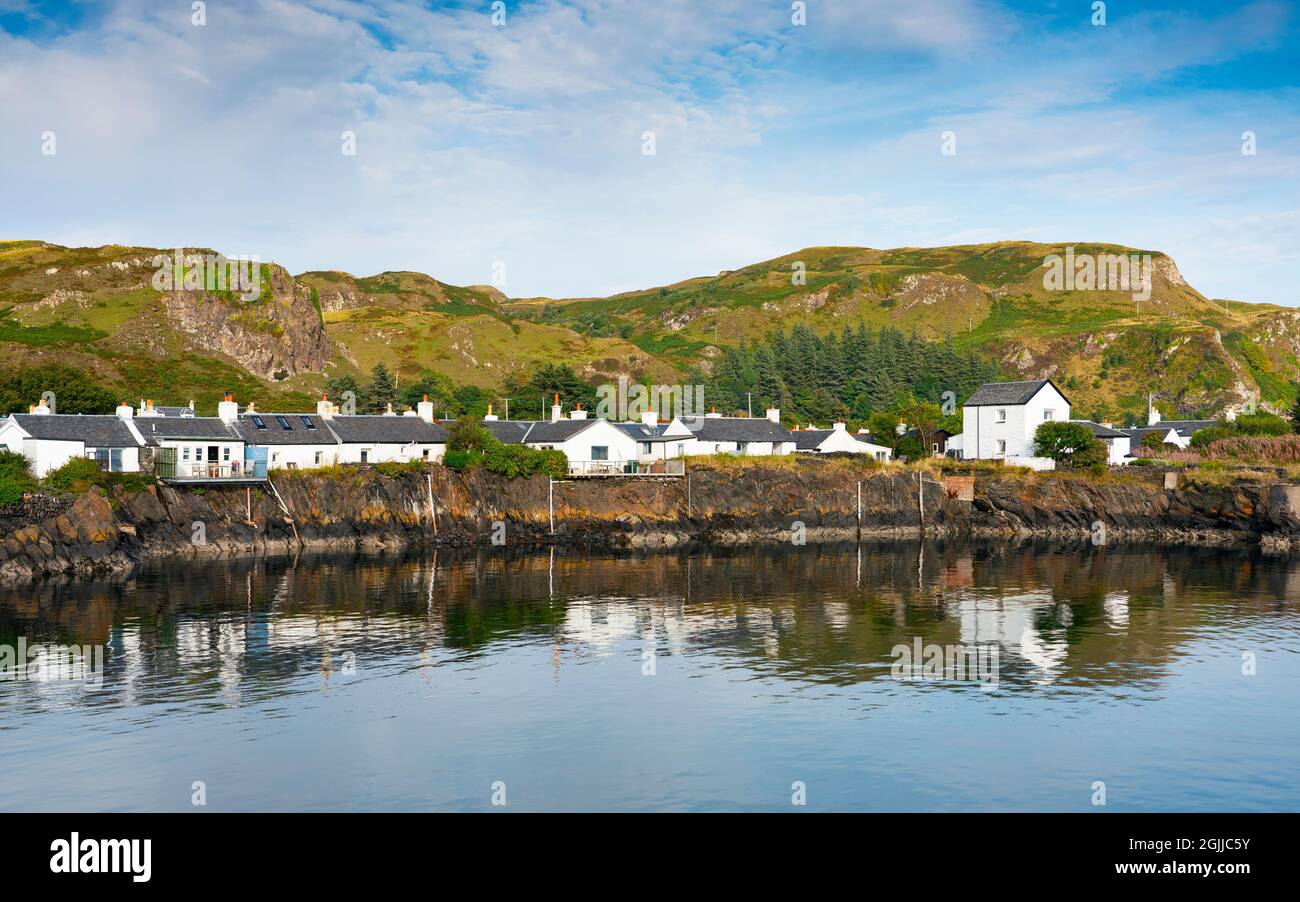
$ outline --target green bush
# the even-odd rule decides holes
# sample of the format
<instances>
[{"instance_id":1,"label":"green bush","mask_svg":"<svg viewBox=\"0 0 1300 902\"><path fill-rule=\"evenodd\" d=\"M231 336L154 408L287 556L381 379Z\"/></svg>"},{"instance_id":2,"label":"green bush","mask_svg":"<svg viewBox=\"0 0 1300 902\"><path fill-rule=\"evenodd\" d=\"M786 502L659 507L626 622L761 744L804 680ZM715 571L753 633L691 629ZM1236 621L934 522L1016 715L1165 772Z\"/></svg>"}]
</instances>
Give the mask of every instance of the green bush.
<instances>
[{"instance_id":1,"label":"green bush","mask_svg":"<svg viewBox=\"0 0 1300 902\"><path fill-rule=\"evenodd\" d=\"M0 509L12 507L19 503L26 489L25 485L5 476L0 476Z\"/></svg>"},{"instance_id":2,"label":"green bush","mask_svg":"<svg viewBox=\"0 0 1300 902\"><path fill-rule=\"evenodd\" d=\"M1089 428L1080 424L1061 421L1048 421L1038 425L1034 441L1037 455L1053 459L1062 468L1088 468L1105 467L1107 460L1107 450L1105 445L1099 441Z\"/></svg>"},{"instance_id":3,"label":"green bush","mask_svg":"<svg viewBox=\"0 0 1300 902\"><path fill-rule=\"evenodd\" d=\"M483 463L486 469L512 479L537 475L546 475L552 478L561 478L567 474L567 458L563 452L555 450L534 450L521 445L506 445L496 441L484 454Z\"/></svg>"},{"instance_id":4,"label":"green bush","mask_svg":"<svg viewBox=\"0 0 1300 902\"><path fill-rule=\"evenodd\" d=\"M28 485L33 484L33 480L29 459L22 454L5 449L0 449L0 480L7 480L14 483Z\"/></svg>"},{"instance_id":5,"label":"green bush","mask_svg":"<svg viewBox=\"0 0 1300 902\"><path fill-rule=\"evenodd\" d=\"M485 451L493 444L499 444L498 440L478 421L466 418L456 422L449 431L447 447L448 451Z\"/></svg>"},{"instance_id":6,"label":"green bush","mask_svg":"<svg viewBox=\"0 0 1300 902\"><path fill-rule=\"evenodd\" d=\"M1235 434L1250 436L1280 436L1292 433L1292 427L1289 421L1280 417L1264 412L1239 415L1232 424Z\"/></svg>"},{"instance_id":7,"label":"green bush","mask_svg":"<svg viewBox=\"0 0 1300 902\"><path fill-rule=\"evenodd\" d=\"M96 461L83 457L74 457L61 466L49 472L43 481L48 487L61 491L81 491L93 484L99 483L105 475Z\"/></svg>"},{"instance_id":8,"label":"green bush","mask_svg":"<svg viewBox=\"0 0 1300 902\"><path fill-rule=\"evenodd\" d=\"M449 449L444 455L443 464L449 468L462 469L480 465L484 456L479 452Z\"/></svg>"}]
</instances>

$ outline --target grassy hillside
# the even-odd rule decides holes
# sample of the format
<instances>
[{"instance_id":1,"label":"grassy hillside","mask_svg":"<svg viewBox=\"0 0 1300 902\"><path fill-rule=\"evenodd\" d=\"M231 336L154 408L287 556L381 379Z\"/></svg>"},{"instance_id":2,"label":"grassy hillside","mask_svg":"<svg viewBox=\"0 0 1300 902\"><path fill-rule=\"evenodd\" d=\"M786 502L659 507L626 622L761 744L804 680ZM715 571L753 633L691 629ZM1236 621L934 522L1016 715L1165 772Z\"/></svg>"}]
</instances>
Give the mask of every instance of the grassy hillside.
<instances>
[{"instance_id":1,"label":"grassy hillside","mask_svg":"<svg viewBox=\"0 0 1300 902\"><path fill-rule=\"evenodd\" d=\"M489 286L454 286L415 272L388 272L366 277L324 270L295 276L267 263L264 295L252 304L221 292L158 292L150 285L157 250L137 247L66 248L35 241L0 242L0 353L8 366L53 360L84 368L125 397L211 405L226 388L269 407L306 407L329 376L364 373L381 360L404 382L428 367L460 383L492 389L542 363L565 363L590 382L611 380L621 373L649 381L674 382L693 366L709 367L721 348L801 323L822 334L850 325L892 326L980 351L996 360L1007 378L1054 377L1082 414L1114 419L1143 408L1151 392L1165 416L1209 414L1256 397L1279 406L1291 403L1300 371L1300 310L1205 298L1183 280L1172 260L1153 250L1152 296L1137 304L1129 291L1050 291L1044 287L1044 259L1066 247L1016 241L942 248L813 247L740 269L605 298L509 299ZM1075 244L1075 253L1145 253L1113 245Z\"/></svg>"},{"instance_id":2,"label":"grassy hillside","mask_svg":"<svg viewBox=\"0 0 1300 902\"><path fill-rule=\"evenodd\" d=\"M734 271L612 297L563 300L539 298L512 301L505 308L536 321L618 335L676 365L709 357L711 345L731 344L800 322L823 334L861 320L875 327L890 325L934 339L951 335L957 346L977 349L997 359L1008 378L1054 377L1062 384L1080 413L1115 418L1144 408L1148 391L1166 416L1210 413L1255 397L1282 405L1294 400L1300 312L1274 306L1209 300L1185 283L1172 260L1157 252L1100 244L1073 244L1075 254L1152 254L1151 297L1138 304L1130 291L1051 291L1044 287L1044 259L1067 248L1022 241L954 247L881 250L846 247L809 248ZM804 284L791 278L802 269Z\"/></svg>"}]
</instances>

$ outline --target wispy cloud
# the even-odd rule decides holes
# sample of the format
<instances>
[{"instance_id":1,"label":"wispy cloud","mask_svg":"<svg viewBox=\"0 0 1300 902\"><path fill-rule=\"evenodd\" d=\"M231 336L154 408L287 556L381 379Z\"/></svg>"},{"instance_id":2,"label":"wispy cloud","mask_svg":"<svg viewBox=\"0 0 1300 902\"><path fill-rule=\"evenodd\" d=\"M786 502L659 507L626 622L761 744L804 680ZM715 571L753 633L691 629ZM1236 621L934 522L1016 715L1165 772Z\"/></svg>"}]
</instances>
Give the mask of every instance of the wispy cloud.
<instances>
[{"instance_id":1,"label":"wispy cloud","mask_svg":"<svg viewBox=\"0 0 1300 902\"><path fill-rule=\"evenodd\" d=\"M1114 240L1176 252L1187 276L1207 293L1299 304L1283 240L1300 204L1293 174L1300 159L1295 68L1277 70L1298 27L1293 7L1276 2L1134 11L1113 2L1106 27L1090 26L1087 5L1045 11L972 0L806 2L807 25L794 25L790 2L553 0L509 4L504 26L493 25L490 3L221 1L207 5L207 25L192 25L188 6L126 0L93 5L40 27L22 27L13 0L0 0L0 120L0 151L10 187L3 232L55 241L203 244L278 260L291 268L423 269L452 282L484 282L502 260L511 294L590 295L665 282L821 244L925 245L963 237ZM1269 266L1228 253L1221 227L1259 231ZM1257 132L1259 155L1242 157L1239 136ZM41 133L56 132L58 155L41 156ZM940 154L944 131L956 133L957 155ZM341 154L343 132L356 133L356 156ZM655 154L643 155L644 133L654 132Z\"/></svg>"}]
</instances>

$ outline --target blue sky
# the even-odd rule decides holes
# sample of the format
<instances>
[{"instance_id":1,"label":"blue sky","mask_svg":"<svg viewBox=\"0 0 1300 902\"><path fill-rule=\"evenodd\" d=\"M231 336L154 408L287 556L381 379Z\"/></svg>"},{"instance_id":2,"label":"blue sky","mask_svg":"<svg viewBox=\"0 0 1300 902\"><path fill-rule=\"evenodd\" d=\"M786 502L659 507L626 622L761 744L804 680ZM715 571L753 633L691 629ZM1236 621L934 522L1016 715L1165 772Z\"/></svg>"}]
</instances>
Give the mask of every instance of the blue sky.
<instances>
[{"instance_id":1,"label":"blue sky","mask_svg":"<svg viewBox=\"0 0 1300 902\"><path fill-rule=\"evenodd\" d=\"M76 244L198 245L275 260L292 269L419 270L457 284L486 283L503 271L509 295L596 296L729 269L814 245L922 246L1022 238L1054 242L1108 241L1169 252L1191 284L1210 296L1300 305L1300 9L1292 2L1214 3L1108 2L1105 25L1093 25L1091 0L1009 4L974 0L806 0L806 25L792 24L792 3L781 0L543 0L507 3L504 25L492 24L492 3L207 0L205 24L196 24L189 0L54 3L0 0L0 156L6 188L0 236ZM345 130L356 134L356 155L341 153ZM956 154L941 153L944 132L956 135ZM1246 131L1254 132L1257 153L1241 153ZM56 153L41 153L45 132L54 132ZM642 153L646 131L655 133L655 154Z\"/></svg>"}]
</instances>

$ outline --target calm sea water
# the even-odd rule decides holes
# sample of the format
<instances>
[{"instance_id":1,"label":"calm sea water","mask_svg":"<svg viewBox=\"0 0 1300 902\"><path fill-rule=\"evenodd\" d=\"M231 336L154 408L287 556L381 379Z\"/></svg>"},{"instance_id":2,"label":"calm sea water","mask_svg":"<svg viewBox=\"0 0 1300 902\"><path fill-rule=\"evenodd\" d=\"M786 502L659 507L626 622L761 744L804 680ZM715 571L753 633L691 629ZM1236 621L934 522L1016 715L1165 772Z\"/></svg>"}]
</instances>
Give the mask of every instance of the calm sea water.
<instances>
[{"instance_id":1,"label":"calm sea water","mask_svg":"<svg viewBox=\"0 0 1300 902\"><path fill-rule=\"evenodd\" d=\"M102 685L61 680L0 682L0 810L191 810L199 781L211 810L494 810L504 796L505 810L793 810L801 797L808 810L1092 810L1104 783L1106 810L1294 810L1300 807L1300 562L1237 551L911 543L596 557L565 550L527 554L436 555L158 564L123 580L53 582L0 590L0 642L104 645ZM977 666L898 678L896 647L973 649Z\"/></svg>"}]
</instances>

